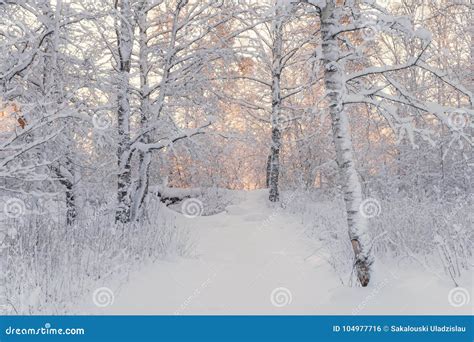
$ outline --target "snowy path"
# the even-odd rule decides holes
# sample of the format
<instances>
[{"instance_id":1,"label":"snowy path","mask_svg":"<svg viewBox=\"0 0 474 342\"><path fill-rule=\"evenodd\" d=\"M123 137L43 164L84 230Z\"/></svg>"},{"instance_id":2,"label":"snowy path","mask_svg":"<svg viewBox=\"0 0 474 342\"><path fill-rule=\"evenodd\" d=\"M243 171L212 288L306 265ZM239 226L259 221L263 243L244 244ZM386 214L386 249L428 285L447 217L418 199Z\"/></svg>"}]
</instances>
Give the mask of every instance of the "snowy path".
<instances>
[{"instance_id":1,"label":"snowy path","mask_svg":"<svg viewBox=\"0 0 474 342\"><path fill-rule=\"evenodd\" d=\"M315 286L324 286L324 290L338 285L334 281L329 267L322 259L314 258L304 259L312 253L301 239L293 221L265 206L264 192L253 192L241 204L229 206L227 212L212 216L192 218L182 218L182 222L197 232L198 239L194 258L165 262L157 262L134 276L132 281L116 293L114 304L105 310L111 313L171 314L175 313L188 314L212 314L279 313L316 312L319 299ZM291 293L292 300L289 305L279 308L272 305L270 298L272 291L279 287L286 287ZM319 284L321 275L328 280L326 284Z\"/></svg>"},{"instance_id":2,"label":"snowy path","mask_svg":"<svg viewBox=\"0 0 474 342\"><path fill-rule=\"evenodd\" d=\"M465 314L470 312L447 305L446 297L449 286L436 280L422 278L411 286L391 276L380 284L367 288L344 288L329 265L319 253L314 253L318 246L311 246L303 237L303 230L298 221L287 214L271 209L265 200L266 192L254 191L248 193L242 203L228 207L227 211L213 216L191 218L180 217L178 224L185 224L191 228L197 239L194 257L153 263L130 275L130 279L123 287L108 286L114 290L114 304L104 308L93 307L90 302L84 310L96 314L312 314L352 314L357 307L358 314L388 313L393 314L436 313ZM271 299L274 290L280 294L273 296L274 304Z\"/></svg>"}]
</instances>

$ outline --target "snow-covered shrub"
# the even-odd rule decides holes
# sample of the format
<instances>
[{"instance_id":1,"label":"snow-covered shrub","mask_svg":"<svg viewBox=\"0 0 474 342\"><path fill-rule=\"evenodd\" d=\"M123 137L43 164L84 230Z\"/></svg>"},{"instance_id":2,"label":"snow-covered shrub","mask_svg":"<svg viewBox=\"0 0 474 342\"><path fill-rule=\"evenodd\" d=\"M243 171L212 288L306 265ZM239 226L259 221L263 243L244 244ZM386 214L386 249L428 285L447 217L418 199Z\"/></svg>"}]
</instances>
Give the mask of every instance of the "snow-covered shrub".
<instances>
[{"instance_id":1,"label":"snow-covered shrub","mask_svg":"<svg viewBox=\"0 0 474 342\"><path fill-rule=\"evenodd\" d=\"M465 271L469 270L474 244L474 232L472 228L474 206L468 200L455 203L450 203L446 201L440 202L430 199L391 198L393 199L380 201L381 205L380 215L371 219L371 224L373 236L381 236L374 244L376 254L383 256L394 256L399 259L408 258L416 261L432 272L438 274L443 273L442 270L455 282Z\"/></svg>"},{"instance_id":2,"label":"snow-covered shrub","mask_svg":"<svg viewBox=\"0 0 474 342\"><path fill-rule=\"evenodd\" d=\"M209 188L195 188L187 189L167 188L164 192L169 196L181 199L169 206L174 210L185 214L187 204L192 202L193 209L192 207L193 215L200 216L207 216L216 214L222 212L227 206L235 201L235 194L230 191L229 190L215 187Z\"/></svg>"},{"instance_id":3,"label":"snow-covered shrub","mask_svg":"<svg viewBox=\"0 0 474 342\"><path fill-rule=\"evenodd\" d=\"M147 261L151 261L172 254L182 254L187 252L189 244L187 232L180 229L174 224L174 213L159 203L155 203L150 207L147 219L140 223L116 224L113 211L105 207L88 207L83 209L86 214L82 216L74 226L68 226L58 223L65 221L61 216L54 219L54 214L43 215L33 214L8 221L9 226L17 231L16 236L8 241L8 268L6 294L9 299L13 314L61 314L68 313L72 303L100 283L112 277L119 279L128 275L130 271Z\"/></svg>"},{"instance_id":4,"label":"snow-covered shrub","mask_svg":"<svg viewBox=\"0 0 474 342\"><path fill-rule=\"evenodd\" d=\"M381 260L394 260L402 266L405 261L417 263L428 271L442 277L446 277L450 279L456 284L462 276L469 273L472 268L472 262L474 242L474 232L472 228L474 206L467 200L450 204L445 201L441 202L429 198L419 199L398 198L394 198L377 200L380 206L379 214L369 219L371 235L374 240L373 247L376 257ZM353 254L346 228L344 204L341 198L335 197L329 199L326 193L314 192L298 192L293 201L288 203L287 209L301 217L302 223L308 227L307 232L309 238L321 242L322 248L319 256L326 257L328 262L332 265L342 282L349 283L350 279Z\"/></svg>"},{"instance_id":5,"label":"snow-covered shrub","mask_svg":"<svg viewBox=\"0 0 474 342\"><path fill-rule=\"evenodd\" d=\"M222 212L227 206L233 202L233 196L231 192L225 189L215 187L211 188L203 188L199 197L203 204L203 216L213 215Z\"/></svg>"},{"instance_id":6,"label":"snow-covered shrub","mask_svg":"<svg viewBox=\"0 0 474 342\"><path fill-rule=\"evenodd\" d=\"M293 196L293 201L288 201L287 205L287 209L301 218L301 222L306 226L305 230L308 238L320 243L321 247L317 249L318 256L324 258L331 266L340 279L342 284L349 284L351 280L352 264L353 254L346 227L345 217L344 204L341 198L331 198L332 194L320 192L302 191Z\"/></svg>"}]
</instances>

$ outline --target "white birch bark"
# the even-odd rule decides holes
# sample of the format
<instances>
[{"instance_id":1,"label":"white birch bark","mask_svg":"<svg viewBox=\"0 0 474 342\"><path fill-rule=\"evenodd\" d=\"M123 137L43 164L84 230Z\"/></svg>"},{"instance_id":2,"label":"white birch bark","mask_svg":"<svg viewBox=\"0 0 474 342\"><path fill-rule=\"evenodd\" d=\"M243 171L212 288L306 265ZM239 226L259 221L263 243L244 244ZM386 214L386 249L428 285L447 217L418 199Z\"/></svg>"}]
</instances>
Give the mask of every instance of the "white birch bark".
<instances>
[{"instance_id":1,"label":"white birch bark","mask_svg":"<svg viewBox=\"0 0 474 342\"><path fill-rule=\"evenodd\" d=\"M146 129L150 116L150 100L148 76L149 69L148 56L149 51L147 41L148 40L147 33L148 24L147 21L147 13L146 9L147 1L144 1L138 15L137 24L138 22L139 36L139 54L140 88L140 124L142 129ZM148 191L149 179L149 169L151 161L151 152L146 152L140 151L139 162L138 177L132 200L131 218L134 220L138 219L140 213L139 212L145 200L146 195ZM148 133L146 133L141 136L140 141L146 144L150 142L150 138Z\"/></svg>"},{"instance_id":2,"label":"white birch bark","mask_svg":"<svg viewBox=\"0 0 474 342\"><path fill-rule=\"evenodd\" d=\"M329 108L332 124L333 139L336 151L337 163L342 184L347 217L349 236L355 256L355 266L358 278L362 286L367 286L370 280L373 257L371 251L371 240L369 234L367 220L360 212L360 208L362 201L362 189L355 164L348 112L344 107L345 86L343 68L338 62L341 58L340 50L335 35L339 21L334 0L329 0L321 12L322 54L326 90L329 101Z\"/></svg>"},{"instance_id":3,"label":"white birch bark","mask_svg":"<svg viewBox=\"0 0 474 342\"><path fill-rule=\"evenodd\" d=\"M272 78L271 88L272 96L271 129L271 141L269 182L269 186L270 190L269 199L271 202L275 202L279 201L279 191L278 187L280 168L280 160L281 138L282 134L281 127L282 120L281 115L281 103L282 99L281 94L282 51L283 20L277 3L275 7L275 17L272 24L273 43L272 50L272 70L271 68Z\"/></svg>"},{"instance_id":4,"label":"white birch bark","mask_svg":"<svg viewBox=\"0 0 474 342\"><path fill-rule=\"evenodd\" d=\"M118 106L117 115L118 141L117 157L118 159L118 181L117 198L118 202L116 214L116 221L127 223L130 219L130 206L131 202L130 198L131 176L131 158L132 154L130 148L130 118L131 114L129 94L129 89L131 62L131 58L133 43L133 38L132 15L129 0L120 0L120 13L119 20L120 24L117 28L117 33L118 53L119 57L118 64L117 102Z\"/></svg>"}]
</instances>

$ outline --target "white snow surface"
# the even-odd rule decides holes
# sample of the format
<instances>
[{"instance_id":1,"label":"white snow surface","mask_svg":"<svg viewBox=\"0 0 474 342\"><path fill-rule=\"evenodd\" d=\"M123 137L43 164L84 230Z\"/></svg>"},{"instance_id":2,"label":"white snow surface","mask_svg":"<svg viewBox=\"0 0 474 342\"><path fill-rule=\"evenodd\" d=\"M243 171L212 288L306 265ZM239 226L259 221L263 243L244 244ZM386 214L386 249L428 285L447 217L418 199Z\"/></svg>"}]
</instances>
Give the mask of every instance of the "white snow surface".
<instances>
[{"instance_id":1,"label":"white snow surface","mask_svg":"<svg viewBox=\"0 0 474 342\"><path fill-rule=\"evenodd\" d=\"M79 306L79 314L164 314L168 315L275 314L307 314L311 315L334 314L360 315L369 314L405 315L414 314L472 314L472 303L459 307L450 306L447 295L454 286L447 280L442 280L414 266L409 270L378 262L375 275L367 288L344 286L340 281L315 242L308 239L298 218L272 206L267 200L268 190L240 192L242 202L229 206L227 211L215 215L187 218L177 213L177 223L189 227L195 240L196 248L190 257L175 257L149 264L131 274L126 282L115 280L104 280L103 286L113 290L114 302L105 307L96 307L92 300L94 288ZM271 298L274 291L281 294L277 297ZM473 293L472 288L468 288L469 294Z\"/></svg>"}]
</instances>

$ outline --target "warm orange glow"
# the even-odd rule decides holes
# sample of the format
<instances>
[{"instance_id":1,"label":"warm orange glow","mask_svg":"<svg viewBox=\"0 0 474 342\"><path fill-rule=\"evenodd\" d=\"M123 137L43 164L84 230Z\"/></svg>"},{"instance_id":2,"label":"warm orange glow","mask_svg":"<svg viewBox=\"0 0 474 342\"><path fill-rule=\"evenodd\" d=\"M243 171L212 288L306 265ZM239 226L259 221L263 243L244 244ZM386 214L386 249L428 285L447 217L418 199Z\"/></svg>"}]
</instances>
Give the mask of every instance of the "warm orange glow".
<instances>
[{"instance_id":1,"label":"warm orange glow","mask_svg":"<svg viewBox=\"0 0 474 342\"><path fill-rule=\"evenodd\" d=\"M0 103L0 131L12 131L18 126L24 129L27 123L26 119L24 118L18 105L15 103L7 102L9 103Z\"/></svg>"}]
</instances>

